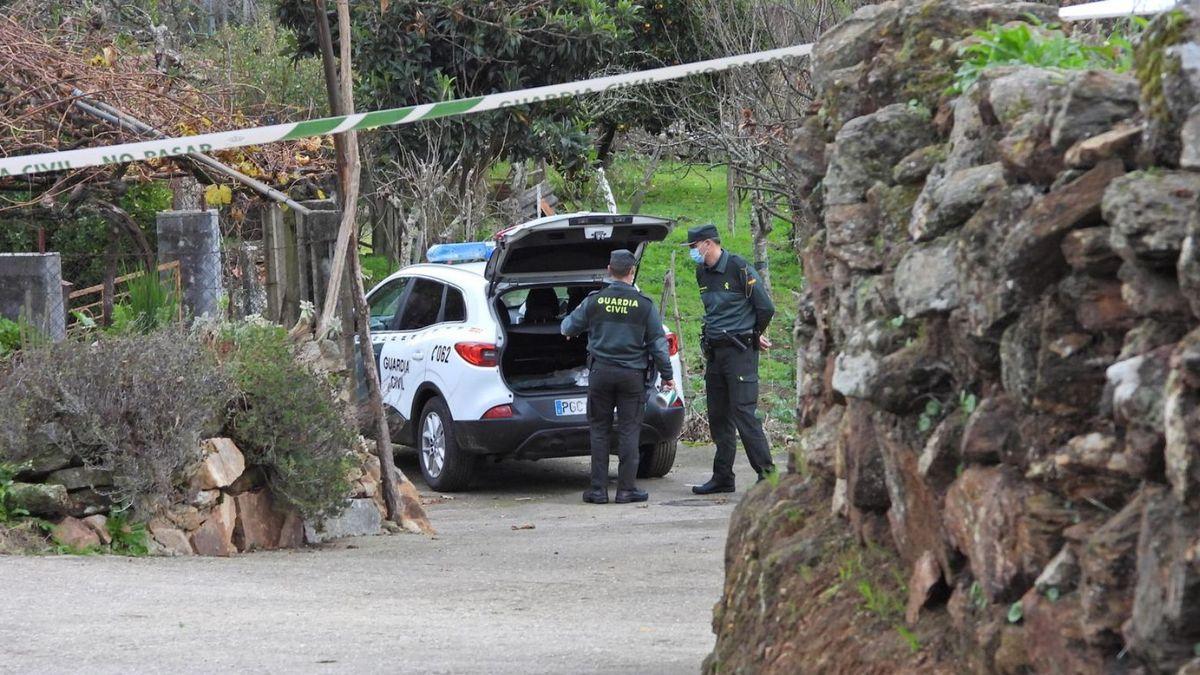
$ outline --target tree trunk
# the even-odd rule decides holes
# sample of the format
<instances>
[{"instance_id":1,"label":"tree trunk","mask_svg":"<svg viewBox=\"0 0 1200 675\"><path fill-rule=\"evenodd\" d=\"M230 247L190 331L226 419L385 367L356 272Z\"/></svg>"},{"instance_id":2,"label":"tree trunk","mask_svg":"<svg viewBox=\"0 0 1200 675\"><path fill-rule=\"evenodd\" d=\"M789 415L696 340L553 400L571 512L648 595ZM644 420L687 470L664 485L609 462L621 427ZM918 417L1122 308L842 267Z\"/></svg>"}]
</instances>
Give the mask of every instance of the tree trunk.
<instances>
[{"instance_id":1,"label":"tree trunk","mask_svg":"<svg viewBox=\"0 0 1200 675\"><path fill-rule=\"evenodd\" d=\"M395 466L388 424L383 402L378 372L374 365L369 323L365 319L369 314L357 251L357 232L347 231L345 239L341 236L347 223L354 229L360 169L358 158L356 135L353 131L344 133L338 155L339 186L344 199L343 218L338 243L342 255L335 257L335 262L341 259L343 267L348 260L353 286L351 294L357 320L358 347L362 357L364 375L368 386L371 409L375 417L376 449L381 466L384 497L389 519L411 530L433 533L415 489ZM351 85L350 42L351 33L348 0L337 0L341 51L341 87L337 87L337 77L332 66L333 52L324 0L314 0L329 95L335 114L345 114L353 108ZM330 293L329 301L336 302L337 293ZM397 480L403 483L398 489Z\"/></svg>"},{"instance_id":2,"label":"tree trunk","mask_svg":"<svg viewBox=\"0 0 1200 675\"><path fill-rule=\"evenodd\" d=\"M751 223L755 261L754 265L758 272L765 289L769 292L771 288L768 252L769 235L773 229L772 216L762 205L762 197L760 192L754 191L751 198Z\"/></svg>"}]
</instances>

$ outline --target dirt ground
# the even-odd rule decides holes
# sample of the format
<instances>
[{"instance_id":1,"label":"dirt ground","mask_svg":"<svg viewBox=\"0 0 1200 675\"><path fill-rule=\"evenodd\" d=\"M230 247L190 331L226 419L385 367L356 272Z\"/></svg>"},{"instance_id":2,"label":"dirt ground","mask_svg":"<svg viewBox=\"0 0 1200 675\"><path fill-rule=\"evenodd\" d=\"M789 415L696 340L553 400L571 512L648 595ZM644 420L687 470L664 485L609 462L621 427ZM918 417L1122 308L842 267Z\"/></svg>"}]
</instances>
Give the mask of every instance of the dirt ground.
<instances>
[{"instance_id":1,"label":"dirt ground","mask_svg":"<svg viewBox=\"0 0 1200 675\"><path fill-rule=\"evenodd\" d=\"M0 672L197 672L218 669L245 672L332 672L511 673L590 672L695 673L713 646L712 608L722 592L724 546L729 518L739 494L711 500L694 498L687 486L708 479L712 449L681 447L675 470L664 479L641 482L651 493L650 505L582 505L580 495L587 484L587 459L492 465L473 491L427 507L440 536L392 535L345 540L312 550L253 554L228 559L81 557L0 557ZM740 490L750 487L753 473L740 457ZM409 475L420 479L414 456L404 456L400 464Z\"/></svg>"}]
</instances>

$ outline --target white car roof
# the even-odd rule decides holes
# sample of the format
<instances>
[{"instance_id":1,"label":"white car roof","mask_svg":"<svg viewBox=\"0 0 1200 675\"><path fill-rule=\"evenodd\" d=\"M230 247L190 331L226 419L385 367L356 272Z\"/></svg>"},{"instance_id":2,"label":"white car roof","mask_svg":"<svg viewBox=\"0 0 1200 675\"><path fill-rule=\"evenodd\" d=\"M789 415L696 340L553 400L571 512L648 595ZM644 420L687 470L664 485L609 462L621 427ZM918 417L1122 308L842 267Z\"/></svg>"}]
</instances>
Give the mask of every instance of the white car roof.
<instances>
[{"instance_id":1,"label":"white car roof","mask_svg":"<svg viewBox=\"0 0 1200 675\"><path fill-rule=\"evenodd\" d=\"M375 287L399 277L417 275L446 280L457 285L483 288L486 284L486 280L483 275L486 263L482 262L474 262L459 264L429 263L420 263L405 267L390 275Z\"/></svg>"}]
</instances>

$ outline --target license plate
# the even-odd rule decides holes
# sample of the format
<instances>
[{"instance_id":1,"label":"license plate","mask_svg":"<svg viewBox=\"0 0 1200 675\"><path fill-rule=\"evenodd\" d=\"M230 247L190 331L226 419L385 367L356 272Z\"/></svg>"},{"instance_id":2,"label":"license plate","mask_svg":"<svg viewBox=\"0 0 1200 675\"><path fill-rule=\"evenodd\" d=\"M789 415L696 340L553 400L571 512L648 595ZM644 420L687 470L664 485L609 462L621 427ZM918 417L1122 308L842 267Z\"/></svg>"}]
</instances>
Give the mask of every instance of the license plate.
<instances>
[{"instance_id":1,"label":"license plate","mask_svg":"<svg viewBox=\"0 0 1200 675\"><path fill-rule=\"evenodd\" d=\"M555 410L557 416L567 416L582 415L586 414L587 398L576 398L574 399L559 399L555 401Z\"/></svg>"}]
</instances>

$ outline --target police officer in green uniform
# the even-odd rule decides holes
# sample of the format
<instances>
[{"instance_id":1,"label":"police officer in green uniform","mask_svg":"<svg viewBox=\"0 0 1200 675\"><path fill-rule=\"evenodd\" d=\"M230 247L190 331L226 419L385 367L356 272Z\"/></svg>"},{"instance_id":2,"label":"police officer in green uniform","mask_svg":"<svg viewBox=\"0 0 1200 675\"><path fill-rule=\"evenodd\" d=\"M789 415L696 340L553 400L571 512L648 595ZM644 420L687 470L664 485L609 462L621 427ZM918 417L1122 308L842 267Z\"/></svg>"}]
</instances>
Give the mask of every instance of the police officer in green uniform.
<instances>
[{"instance_id":1,"label":"police officer in green uniform","mask_svg":"<svg viewBox=\"0 0 1200 675\"><path fill-rule=\"evenodd\" d=\"M618 476L617 503L645 502L649 494L638 489L635 483L639 460L638 444L647 396L648 369L652 363L661 376L663 388L674 388L673 375L665 334L660 317L651 300L633 286L635 257L629 250L619 249L611 253L608 271L612 281L605 289L591 294L562 321L561 333L569 338L588 331L589 377L587 412L590 426L591 456L591 486L583 495L583 502L598 504L608 503L608 476L610 441L615 408L617 412Z\"/></svg>"},{"instance_id":2,"label":"police officer in green uniform","mask_svg":"<svg viewBox=\"0 0 1200 675\"><path fill-rule=\"evenodd\" d=\"M696 264L696 278L705 310L702 333L702 347L706 361L705 374L708 422L716 448L712 478L705 484L693 487L693 492L700 495L735 491L734 464L737 436L740 437L751 465L760 480L776 471L761 421L756 417L759 351L772 346L764 334L775 312L772 300L753 267L740 257L723 250L717 228L710 223L689 229L687 241L692 259Z\"/></svg>"}]
</instances>

